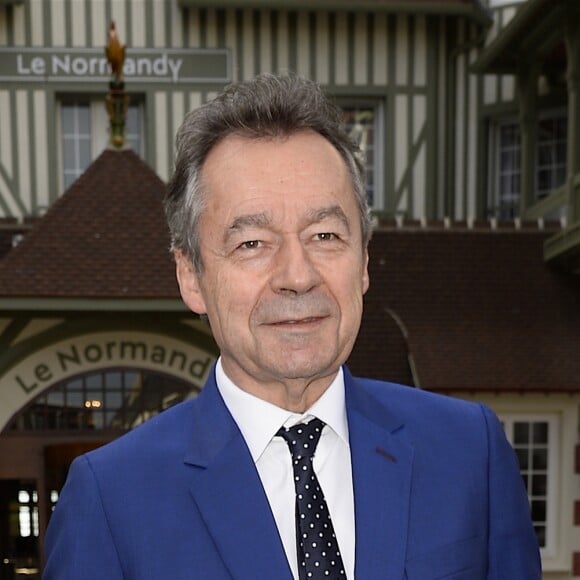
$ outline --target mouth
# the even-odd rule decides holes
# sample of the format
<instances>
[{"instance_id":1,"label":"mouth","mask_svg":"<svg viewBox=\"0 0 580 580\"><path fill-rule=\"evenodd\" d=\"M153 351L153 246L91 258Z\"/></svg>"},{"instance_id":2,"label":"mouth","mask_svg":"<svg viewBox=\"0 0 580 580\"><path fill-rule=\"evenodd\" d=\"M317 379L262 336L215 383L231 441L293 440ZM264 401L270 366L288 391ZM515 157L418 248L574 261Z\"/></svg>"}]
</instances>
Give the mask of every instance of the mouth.
<instances>
[{"instance_id":1,"label":"mouth","mask_svg":"<svg viewBox=\"0 0 580 580\"><path fill-rule=\"evenodd\" d=\"M290 319L271 322L268 323L268 326L277 327L294 327L311 326L316 324L322 321L327 317L324 316L313 316L309 317L295 319Z\"/></svg>"}]
</instances>

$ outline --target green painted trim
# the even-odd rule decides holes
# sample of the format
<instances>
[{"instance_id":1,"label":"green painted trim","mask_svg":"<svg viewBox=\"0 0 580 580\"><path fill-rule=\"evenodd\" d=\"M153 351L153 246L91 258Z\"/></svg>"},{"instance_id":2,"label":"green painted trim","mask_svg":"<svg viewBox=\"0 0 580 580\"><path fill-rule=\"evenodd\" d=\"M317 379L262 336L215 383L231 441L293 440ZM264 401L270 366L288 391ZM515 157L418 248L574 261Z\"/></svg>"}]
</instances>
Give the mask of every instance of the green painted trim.
<instances>
[{"instance_id":1,"label":"green painted trim","mask_svg":"<svg viewBox=\"0 0 580 580\"><path fill-rule=\"evenodd\" d=\"M296 12L290 12L287 17L288 27L288 66L290 72L297 72L298 51L297 42L298 38L297 34L298 20Z\"/></svg>"},{"instance_id":2,"label":"green painted trim","mask_svg":"<svg viewBox=\"0 0 580 580\"><path fill-rule=\"evenodd\" d=\"M347 76L349 84L353 84L355 77L355 52L354 48L355 44L355 31L356 25L354 13L348 13L346 21L346 32L347 54L348 63L347 64Z\"/></svg>"},{"instance_id":3,"label":"green painted trim","mask_svg":"<svg viewBox=\"0 0 580 580\"><path fill-rule=\"evenodd\" d=\"M329 66L328 75L328 87L336 85L336 60L334 57L336 50L337 43L336 38L336 13L330 13L328 20L329 53L328 66Z\"/></svg>"},{"instance_id":4,"label":"green painted trim","mask_svg":"<svg viewBox=\"0 0 580 580\"><path fill-rule=\"evenodd\" d=\"M57 130L56 107L56 99L54 90L46 90L46 105L47 109L46 113L47 125L48 165L48 173L49 201L52 203L57 200L61 192L59 190L59 172L60 170L58 161L59 157L58 151L61 144L57 139Z\"/></svg>"},{"instance_id":5,"label":"green painted trim","mask_svg":"<svg viewBox=\"0 0 580 580\"><path fill-rule=\"evenodd\" d=\"M374 41L376 32L373 20L373 15L368 13L366 20L366 33L367 41L366 45L367 55L367 78L368 80L367 85L375 85L374 72L374 67L376 56L374 52Z\"/></svg>"},{"instance_id":6,"label":"green painted trim","mask_svg":"<svg viewBox=\"0 0 580 580\"><path fill-rule=\"evenodd\" d=\"M254 48L253 63L255 73L261 72L261 55L264 48L262 45L262 39L260 31L261 19L261 13L258 11L254 11L252 14L252 25L254 33L253 35L254 43Z\"/></svg>"},{"instance_id":7,"label":"green painted trim","mask_svg":"<svg viewBox=\"0 0 580 580\"><path fill-rule=\"evenodd\" d=\"M12 320L0 335L0 352L5 352L10 346L14 340L22 331L28 324L31 318L17 317Z\"/></svg>"},{"instance_id":8,"label":"green painted trim","mask_svg":"<svg viewBox=\"0 0 580 580\"><path fill-rule=\"evenodd\" d=\"M145 18L145 37L144 41L146 46L150 47L154 46L154 16L153 18L154 11L153 6L157 0L146 0L145 9L146 13Z\"/></svg>"},{"instance_id":9,"label":"green painted trim","mask_svg":"<svg viewBox=\"0 0 580 580\"><path fill-rule=\"evenodd\" d=\"M462 183L463 211L462 215L456 217L460 219L466 219L474 216L468 216L469 206L469 160L470 128L469 124L471 93L471 85L470 81L471 77L469 69L469 60L470 50L462 51L463 61L464 89L464 116L462 120L463 138L462 165ZM467 43L471 36L472 32L469 28L468 23L464 21L461 24L464 30L463 44Z\"/></svg>"},{"instance_id":10,"label":"green painted trim","mask_svg":"<svg viewBox=\"0 0 580 580\"><path fill-rule=\"evenodd\" d=\"M174 6L174 2L164 2L165 10L165 46L170 47L174 47L176 45L173 33L173 9L177 10L178 8Z\"/></svg>"},{"instance_id":11,"label":"green painted trim","mask_svg":"<svg viewBox=\"0 0 580 580\"><path fill-rule=\"evenodd\" d=\"M11 125L11 133L14 146L12 152L12 185L13 187L11 192L14 201L24 216L29 215L29 209L24 204L22 200L22 195L20 179L18 169L20 165L19 150L17 145L19 140L16 109L16 89L10 90L10 109L12 113L10 121Z\"/></svg>"},{"instance_id":12,"label":"green painted trim","mask_svg":"<svg viewBox=\"0 0 580 580\"><path fill-rule=\"evenodd\" d=\"M396 189L395 153L396 149L395 121L396 105L396 68L397 64L396 53L396 31L397 19L396 15L389 15L387 22L387 38L388 42L387 55L388 61L387 98L385 116L384 134L385 136L385 149L383 157L384 173L384 198L383 209L388 212L395 213L397 209Z\"/></svg>"},{"instance_id":13,"label":"green painted trim","mask_svg":"<svg viewBox=\"0 0 580 580\"><path fill-rule=\"evenodd\" d=\"M245 57L244 34L244 14L242 10L234 10L235 20L236 50L238 61L235 66L239 72L238 80L242 81L245 77Z\"/></svg>"},{"instance_id":14,"label":"green painted trim","mask_svg":"<svg viewBox=\"0 0 580 580\"><path fill-rule=\"evenodd\" d=\"M73 31L73 27L75 24L72 17L72 0L67 0L65 3L64 17L65 19L63 30L65 37L64 46L72 46Z\"/></svg>"},{"instance_id":15,"label":"green painted trim","mask_svg":"<svg viewBox=\"0 0 580 580\"><path fill-rule=\"evenodd\" d=\"M500 73L514 73L521 64L521 59L526 57L532 60L536 58L536 49L528 55L522 48L533 35L539 39L563 34L560 25L567 9L577 6L577 0L527 0L518 10L516 14L491 43L482 52L479 58L471 66L472 72L481 73L495 72Z\"/></svg>"},{"instance_id":16,"label":"green painted trim","mask_svg":"<svg viewBox=\"0 0 580 580\"><path fill-rule=\"evenodd\" d=\"M439 60L440 25L441 19L428 17L426 21L427 67L427 88L426 135L427 147L426 152L425 189L426 215L427 219L434 219L438 217L437 213L439 192L438 187L439 179L437 159L437 145L439 137L439 123L437 122L439 106L439 77L441 64ZM429 47L435 48L429 51Z\"/></svg>"},{"instance_id":17,"label":"green painted trim","mask_svg":"<svg viewBox=\"0 0 580 580\"><path fill-rule=\"evenodd\" d=\"M188 312L187 308L180 299L100 299L78 298L12 298L0 297L0 312L37 312L41 311L52 312L88 312L92 311L107 312Z\"/></svg>"},{"instance_id":18,"label":"green painted trim","mask_svg":"<svg viewBox=\"0 0 580 580\"><path fill-rule=\"evenodd\" d=\"M39 177L36 170L37 166L37 152L36 147L30 146L28 149L29 153L30 183L30 213L34 215L39 215L39 200L38 191L39 187L38 178ZM36 122L36 112L33 92L28 93L27 113L29 118L28 131L28 135L29 143L37 144L37 141L34 130Z\"/></svg>"},{"instance_id":19,"label":"green painted trim","mask_svg":"<svg viewBox=\"0 0 580 580\"><path fill-rule=\"evenodd\" d=\"M126 21L128 24L124 33L126 37L120 40L129 48L134 46L133 36L133 32L131 24L133 17L133 2L128 2L125 4L126 8ZM104 38L102 42L106 46L106 41Z\"/></svg>"},{"instance_id":20,"label":"green painted trim","mask_svg":"<svg viewBox=\"0 0 580 580\"><path fill-rule=\"evenodd\" d=\"M489 151L489 129L487 121L479 114L476 120L477 132L476 173L476 219L485 219L489 217L487 213L488 207L487 193L489 190L489 175L487 158ZM484 93L484 79L482 75L477 78L477 110L481 111L483 107Z\"/></svg>"},{"instance_id":21,"label":"green painted trim","mask_svg":"<svg viewBox=\"0 0 580 580\"><path fill-rule=\"evenodd\" d=\"M14 10L13 6L8 5L6 8L7 37L7 42L8 46L14 46Z\"/></svg>"},{"instance_id":22,"label":"green painted trim","mask_svg":"<svg viewBox=\"0 0 580 580\"><path fill-rule=\"evenodd\" d=\"M309 65L312 72L312 77L315 78L318 76L317 73L316 56L319 50L319 46L317 41L316 28L316 13L310 13L308 18L310 50L310 54Z\"/></svg>"},{"instance_id":23,"label":"green painted trim","mask_svg":"<svg viewBox=\"0 0 580 580\"><path fill-rule=\"evenodd\" d=\"M523 219L528 220L532 220L540 218L564 206L567 200L568 190L568 185L566 184L552 191L548 196L528 207L522 216Z\"/></svg>"},{"instance_id":24,"label":"green painted trim","mask_svg":"<svg viewBox=\"0 0 580 580\"><path fill-rule=\"evenodd\" d=\"M544 259L546 262L577 263L573 271L578 272L578 262L580 262L580 222L578 222L546 240L544 244Z\"/></svg>"},{"instance_id":25,"label":"green painted trim","mask_svg":"<svg viewBox=\"0 0 580 580\"><path fill-rule=\"evenodd\" d=\"M21 200L20 196L16 196L17 183L15 170L16 166L14 156L11 170L13 178L9 176L4 166L5 165L0 165L0 174L8 187L10 188L9 194L12 198L13 202L17 205L22 214L26 215L26 209ZM0 205L3 209L6 215L10 216L10 209L3 196L0 196ZM12 101L10 105L12 113L15 110ZM11 121L13 125L15 115L12 114ZM13 143L15 139L13 136Z\"/></svg>"},{"instance_id":26,"label":"green painted trim","mask_svg":"<svg viewBox=\"0 0 580 580\"><path fill-rule=\"evenodd\" d=\"M400 199L404 190L403 184L407 181L407 216L415 216L414 192L415 188L414 171L417 158L413 153L415 148L413 141L415 121L414 116L414 97L408 97L407 116L407 123L408 146L407 157L408 161L405 176L401 183L401 187L397 194ZM410 15L407 21L408 26L407 43L406 51L408 56L407 61L407 84L413 87L415 80L415 52L414 52L416 32L416 16Z\"/></svg>"},{"instance_id":27,"label":"green painted trim","mask_svg":"<svg viewBox=\"0 0 580 580\"><path fill-rule=\"evenodd\" d=\"M446 113L446 123L445 150L447 153L446 157L444 202L443 209L444 217L454 217L455 213L455 194L456 190L455 173L455 161L456 139L457 122L456 117L456 100L457 62L454 53L457 42L457 31L456 22L448 22L445 40L447 45L444 53L448 55L446 96L447 100Z\"/></svg>"},{"instance_id":28,"label":"green painted trim","mask_svg":"<svg viewBox=\"0 0 580 580\"><path fill-rule=\"evenodd\" d=\"M394 208L396 209L402 199L404 190L408 188L409 203L408 206L408 213L413 210L411 193L412 191L413 173L420 149L425 145L426 139L426 126L427 122L426 121L418 136L416 141L413 143L409 153L409 159L399 187L395 193L395 203Z\"/></svg>"},{"instance_id":29,"label":"green painted trim","mask_svg":"<svg viewBox=\"0 0 580 580\"><path fill-rule=\"evenodd\" d=\"M460 4L443 0L438 2L409 0L397 0L379 3L375 0L244 0L178 0L178 5L184 8L195 8L209 6L224 8L230 7L249 8L269 8L275 10L326 10L333 11L340 10L374 12L425 14L430 14L467 17L484 26L489 26L493 23L489 11L479 4Z\"/></svg>"}]
</instances>

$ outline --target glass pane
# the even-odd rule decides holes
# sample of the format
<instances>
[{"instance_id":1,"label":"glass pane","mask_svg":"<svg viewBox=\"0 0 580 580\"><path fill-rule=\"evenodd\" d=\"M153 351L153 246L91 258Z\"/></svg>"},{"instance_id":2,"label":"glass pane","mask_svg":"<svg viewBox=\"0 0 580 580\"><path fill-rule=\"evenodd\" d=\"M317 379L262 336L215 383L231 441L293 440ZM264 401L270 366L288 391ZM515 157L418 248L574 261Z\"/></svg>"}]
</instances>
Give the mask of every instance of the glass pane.
<instances>
[{"instance_id":1,"label":"glass pane","mask_svg":"<svg viewBox=\"0 0 580 580\"><path fill-rule=\"evenodd\" d=\"M62 147L63 155L63 166L65 170L70 169L76 169L77 165L76 160L76 142L71 139L65 139L63 142L63 149Z\"/></svg>"},{"instance_id":2,"label":"glass pane","mask_svg":"<svg viewBox=\"0 0 580 580\"><path fill-rule=\"evenodd\" d=\"M533 442L536 444L547 444L548 440L548 423L544 422L534 422L533 425Z\"/></svg>"},{"instance_id":3,"label":"glass pane","mask_svg":"<svg viewBox=\"0 0 580 580\"><path fill-rule=\"evenodd\" d=\"M545 526L535 525L534 528L538 539L538 543L540 547L545 547L546 545L546 528Z\"/></svg>"},{"instance_id":4,"label":"glass pane","mask_svg":"<svg viewBox=\"0 0 580 580\"><path fill-rule=\"evenodd\" d=\"M516 445L520 444L529 443L529 424L526 422L516 422L514 426L514 442Z\"/></svg>"},{"instance_id":5,"label":"glass pane","mask_svg":"<svg viewBox=\"0 0 580 580\"><path fill-rule=\"evenodd\" d=\"M84 139L78 141L78 169L82 172L89 166L91 162L91 145L89 139Z\"/></svg>"},{"instance_id":6,"label":"glass pane","mask_svg":"<svg viewBox=\"0 0 580 580\"><path fill-rule=\"evenodd\" d=\"M357 106L347 105L341 107L343 111L343 117L347 131L354 142L359 146L364 157L367 177L366 188L368 201L371 206L374 202L375 190L374 184L376 180L374 175L376 170L374 163L376 110L374 106L362 105Z\"/></svg>"},{"instance_id":7,"label":"glass pane","mask_svg":"<svg viewBox=\"0 0 580 580\"><path fill-rule=\"evenodd\" d=\"M64 406L64 393L60 390L53 390L48 393L46 399L46 404L53 406Z\"/></svg>"},{"instance_id":8,"label":"glass pane","mask_svg":"<svg viewBox=\"0 0 580 580\"><path fill-rule=\"evenodd\" d=\"M529 455L527 447L522 449L517 447L515 450L518 461L520 466L520 470L524 471L525 470L529 469Z\"/></svg>"},{"instance_id":9,"label":"glass pane","mask_svg":"<svg viewBox=\"0 0 580 580\"><path fill-rule=\"evenodd\" d=\"M61 109L61 123L63 136L69 135L75 133L75 112L73 107L69 106L63 105Z\"/></svg>"},{"instance_id":10,"label":"glass pane","mask_svg":"<svg viewBox=\"0 0 580 580\"><path fill-rule=\"evenodd\" d=\"M519 145L519 129L516 124L511 124L507 125L503 125L500 130L500 138L502 147L506 147L510 146Z\"/></svg>"},{"instance_id":11,"label":"glass pane","mask_svg":"<svg viewBox=\"0 0 580 580\"><path fill-rule=\"evenodd\" d=\"M143 420L197 392L196 387L179 379L140 370L113 370L105 372L88 373L73 379L69 379L56 386L47 394L42 394L29 405L25 410L12 420L9 429L13 431L46 430L82 430L113 429L128 430L132 424Z\"/></svg>"},{"instance_id":12,"label":"glass pane","mask_svg":"<svg viewBox=\"0 0 580 580\"><path fill-rule=\"evenodd\" d=\"M550 190L552 186L552 174L550 170L541 170L537 172L538 188L539 191L544 192Z\"/></svg>"},{"instance_id":13,"label":"glass pane","mask_svg":"<svg viewBox=\"0 0 580 580\"><path fill-rule=\"evenodd\" d=\"M84 408L84 395L82 392L74 391L68 391L67 396L67 407Z\"/></svg>"},{"instance_id":14,"label":"glass pane","mask_svg":"<svg viewBox=\"0 0 580 580\"><path fill-rule=\"evenodd\" d=\"M78 125L77 132L80 134L85 136L90 135L90 108L88 104L83 104L77 106L77 119Z\"/></svg>"},{"instance_id":15,"label":"glass pane","mask_svg":"<svg viewBox=\"0 0 580 580\"><path fill-rule=\"evenodd\" d=\"M533 452L533 464L532 468L534 471L541 470L546 470L548 465L547 449L535 449Z\"/></svg>"},{"instance_id":16,"label":"glass pane","mask_svg":"<svg viewBox=\"0 0 580 580\"><path fill-rule=\"evenodd\" d=\"M534 500L531 502L532 520L535 522L546 522L546 501L542 500Z\"/></svg>"},{"instance_id":17,"label":"glass pane","mask_svg":"<svg viewBox=\"0 0 580 580\"><path fill-rule=\"evenodd\" d=\"M539 151L538 161L541 166L550 165L555 162L555 153L554 148L548 145L540 146Z\"/></svg>"},{"instance_id":18,"label":"glass pane","mask_svg":"<svg viewBox=\"0 0 580 580\"><path fill-rule=\"evenodd\" d=\"M535 496L545 496L547 493L547 475L534 475L532 478L532 488L531 493Z\"/></svg>"}]
</instances>

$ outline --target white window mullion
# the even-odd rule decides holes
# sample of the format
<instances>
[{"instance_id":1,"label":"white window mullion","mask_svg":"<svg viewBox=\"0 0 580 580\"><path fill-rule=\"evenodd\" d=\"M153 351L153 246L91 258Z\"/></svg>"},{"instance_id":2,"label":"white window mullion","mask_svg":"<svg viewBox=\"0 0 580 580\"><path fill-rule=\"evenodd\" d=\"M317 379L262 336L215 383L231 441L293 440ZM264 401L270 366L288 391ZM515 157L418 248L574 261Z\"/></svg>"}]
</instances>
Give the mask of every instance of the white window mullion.
<instances>
[{"instance_id":1,"label":"white window mullion","mask_svg":"<svg viewBox=\"0 0 580 580\"><path fill-rule=\"evenodd\" d=\"M528 494L534 524L543 556L551 555L555 552L556 536L556 519L558 479L558 423L558 418L554 415L500 415L508 440L513 447L520 463L520 469Z\"/></svg>"}]
</instances>

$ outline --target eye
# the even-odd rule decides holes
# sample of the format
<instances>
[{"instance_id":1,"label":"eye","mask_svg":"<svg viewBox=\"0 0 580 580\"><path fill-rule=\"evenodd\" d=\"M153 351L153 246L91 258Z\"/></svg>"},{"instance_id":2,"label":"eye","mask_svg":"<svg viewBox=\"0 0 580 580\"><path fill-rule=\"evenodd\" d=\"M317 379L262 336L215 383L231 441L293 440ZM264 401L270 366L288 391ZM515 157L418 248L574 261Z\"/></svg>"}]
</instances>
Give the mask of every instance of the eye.
<instances>
[{"instance_id":1,"label":"eye","mask_svg":"<svg viewBox=\"0 0 580 580\"><path fill-rule=\"evenodd\" d=\"M317 233L315 236L316 239L320 241L330 241L338 239L338 237L335 233L327 232L323 232L321 233Z\"/></svg>"},{"instance_id":2,"label":"eye","mask_svg":"<svg viewBox=\"0 0 580 580\"><path fill-rule=\"evenodd\" d=\"M259 240L249 240L242 243L238 246L238 249L246 250L250 250L257 249L260 247L261 243Z\"/></svg>"}]
</instances>

